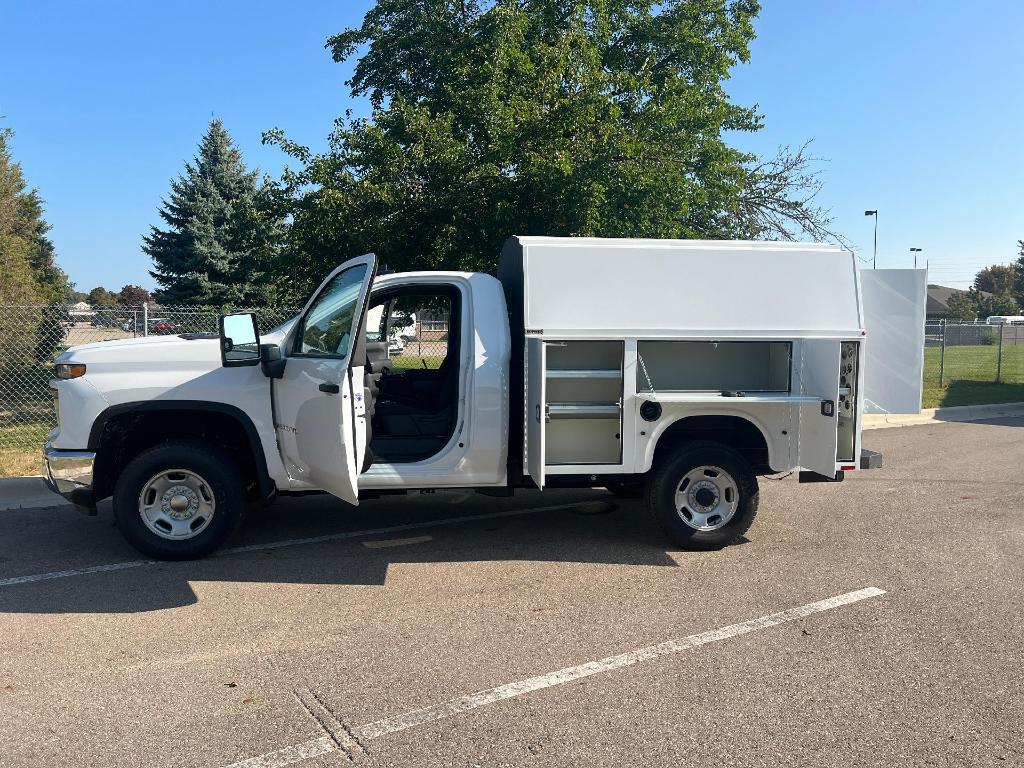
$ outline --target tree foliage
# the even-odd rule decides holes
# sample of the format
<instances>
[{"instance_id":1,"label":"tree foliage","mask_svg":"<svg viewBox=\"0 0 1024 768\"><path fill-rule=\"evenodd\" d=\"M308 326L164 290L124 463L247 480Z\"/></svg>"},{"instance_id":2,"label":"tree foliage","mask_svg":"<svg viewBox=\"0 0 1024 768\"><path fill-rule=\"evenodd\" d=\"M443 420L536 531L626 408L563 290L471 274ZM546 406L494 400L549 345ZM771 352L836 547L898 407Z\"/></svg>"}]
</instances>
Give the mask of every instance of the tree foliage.
<instances>
[{"instance_id":1,"label":"tree foliage","mask_svg":"<svg viewBox=\"0 0 1024 768\"><path fill-rule=\"evenodd\" d=\"M86 300L93 308L110 308L118 305L118 295L101 286L97 286L88 293Z\"/></svg>"},{"instance_id":2,"label":"tree foliage","mask_svg":"<svg viewBox=\"0 0 1024 768\"><path fill-rule=\"evenodd\" d=\"M1016 266L1012 264L1008 265L995 264L979 270L974 279L973 286L976 290L996 294L1013 293L1016 279Z\"/></svg>"},{"instance_id":3,"label":"tree foliage","mask_svg":"<svg viewBox=\"0 0 1024 768\"><path fill-rule=\"evenodd\" d=\"M726 132L758 130L761 119L753 108L734 104L722 86L734 65L748 59L758 2L747 0L378 0L359 26L331 37L327 46L339 63L361 54L349 84L354 96L368 96L373 113L367 118L340 117L324 154L314 154L275 129L264 136L298 161L299 168L285 173L276 198L293 221L283 261L291 276L305 276L305 290L342 258L373 250L392 268L491 270L503 241L512 234L671 238L827 235L827 217L812 204L817 183L803 149L763 162L728 145Z\"/></svg>"},{"instance_id":4,"label":"tree foliage","mask_svg":"<svg viewBox=\"0 0 1024 768\"><path fill-rule=\"evenodd\" d=\"M980 296L976 289L972 288L967 291L958 291L952 294L947 303L948 311L947 318L951 320L956 320L969 321L974 320L978 317Z\"/></svg>"},{"instance_id":5,"label":"tree foliage","mask_svg":"<svg viewBox=\"0 0 1024 768\"><path fill-rule=\"evenodd\" d=\"M116 296L117 303L125 307L139 307L153 303L153 298L148 290L136 285L129 284L122 287L121 291Z\"/></svg>"},{"instance_id":6,"label":"tree foliage","mask_svg":"<svg viewBox=\"0 0 1024 768\"><path fill-rule=\"evenodd\" d=\"M154 268L150 273L159 286L154 296L162 303L217 305L235 304L262 305L273 298L273 287L265 275L282 223L265 207L266 190L257 180L258 171L247 171L240 154L220 120L214 118L203 138L193 163L186 163L185 172L171 183L171 192L159 212L166 227L153 227L144 240L143 250L153 259Z\"/></svg>"},{"instance_id":7,"label":"tree foliage","mask_svg":"<svg viewBox=\"0 0 1024 768\"><path fill-rule=\"evenodd\" d=\"M0 282L0 304L46 304L64 299L70 288L66 276L56 265L53 244L46 235L50 227L43 217L43 202L37 190L29 188L19 163L14 162L8 145L14 133L9 129L0 129L0 273L4 277Z\"/></svg>"}]
</instances>

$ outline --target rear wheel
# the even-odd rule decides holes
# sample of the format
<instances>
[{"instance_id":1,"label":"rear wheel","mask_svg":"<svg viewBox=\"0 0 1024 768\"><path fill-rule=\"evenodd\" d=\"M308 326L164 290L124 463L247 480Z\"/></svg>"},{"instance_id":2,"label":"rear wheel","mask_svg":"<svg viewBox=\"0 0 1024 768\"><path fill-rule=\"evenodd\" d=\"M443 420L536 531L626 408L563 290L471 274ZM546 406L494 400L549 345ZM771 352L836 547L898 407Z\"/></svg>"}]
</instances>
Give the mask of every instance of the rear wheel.
<instances>
[{"instance_id":1,"label":"rear wheel","mask_svg":"<svg viewBox=\"0 0 1024 768\"><path fill-rule=\"evenodd\" d=\"M646 501L649 511L672 541L683 548L699 550L716 549L735 542L752 526L758 508L758 489L757 480L747 461L736 451L726 445L710 442L692 442L662 462L651 474L646 491Z\"/></svg>"},{"instance_id":2,"label":"rear wheel","mask_svg":"<svg viewBox=\"0 0 1024 768\"><path fill-rule=\"evenodd\" d=\"M238 467L223 450L201 442L169 442L145 451L129 463L118 478L113 497L114 515L123 534L130 543L146 555L159 559L178 560L201 558L218 549L232 533L242 519L245 504L243 484Z\"/></svg>"}]
</instances>

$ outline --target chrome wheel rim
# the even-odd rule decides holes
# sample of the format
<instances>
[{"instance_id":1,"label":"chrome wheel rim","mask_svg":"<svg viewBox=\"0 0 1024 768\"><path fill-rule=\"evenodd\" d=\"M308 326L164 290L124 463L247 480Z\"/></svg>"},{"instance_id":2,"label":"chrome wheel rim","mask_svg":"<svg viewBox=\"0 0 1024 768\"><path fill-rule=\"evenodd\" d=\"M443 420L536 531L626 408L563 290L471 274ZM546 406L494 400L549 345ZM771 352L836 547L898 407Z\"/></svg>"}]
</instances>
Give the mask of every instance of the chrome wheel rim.
<instances>
[{"instance_id":1,"label":"chrome wheel rim","mask_svg":"<svg viewBox=\"0 0 1024 768\"><path fill-rule=\"evenodd\" d=\"M145 483L139 496L138 506L140 517L147 529L161 538L179 541L195 537L208 527L215 513L215 498L209 483L200 475L190 470L180 469L169 469L156 474Z\"/></svg>"},{"instance_id":2,"label":"chrome wheel rim","mask_svg":"<svg viewBox=\"0 0 1024 768\"><path fill-rule=\"evenodd\" d=\"M739 489L735 479L730 474L720 467L706 465L692 469L684 475L675 492L675 502L677 514L684 523L695 530L706 532L718 530L726 525L732 518L739 506Z\"/></svg>"}]
</instances>

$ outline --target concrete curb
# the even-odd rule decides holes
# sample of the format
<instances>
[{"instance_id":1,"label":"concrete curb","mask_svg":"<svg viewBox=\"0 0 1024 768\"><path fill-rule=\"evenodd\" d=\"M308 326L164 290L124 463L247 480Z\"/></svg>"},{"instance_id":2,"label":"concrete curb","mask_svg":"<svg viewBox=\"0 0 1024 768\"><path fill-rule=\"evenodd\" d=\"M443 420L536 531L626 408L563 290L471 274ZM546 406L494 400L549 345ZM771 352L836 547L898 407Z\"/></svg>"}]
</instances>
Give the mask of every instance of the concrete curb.
<instances>
[{"instance_id":1,"label":"concrete curb","mask_svg":"<svg viewBox=\"0 0 1024 768\"><path fill-rule=\"evenodd\" d=\"M15 477L0 479L0 511L6 511L27 508L42 508L62 506L71 503L49 489L41 477Z\"/></svg>"},{"instance_id":2,"label":"concrete curb","mask_svg":"<svg viewBox=\"0 0 1024 768\"><path fill-rule=\"evenodd\" d=\"M863 430L919 425L941 422L969 422L1001 417L1024 417L1024 402L924 409L919 414L906 415L884 414L865 414L862 423Z\"/></svg>"}]
</instances>

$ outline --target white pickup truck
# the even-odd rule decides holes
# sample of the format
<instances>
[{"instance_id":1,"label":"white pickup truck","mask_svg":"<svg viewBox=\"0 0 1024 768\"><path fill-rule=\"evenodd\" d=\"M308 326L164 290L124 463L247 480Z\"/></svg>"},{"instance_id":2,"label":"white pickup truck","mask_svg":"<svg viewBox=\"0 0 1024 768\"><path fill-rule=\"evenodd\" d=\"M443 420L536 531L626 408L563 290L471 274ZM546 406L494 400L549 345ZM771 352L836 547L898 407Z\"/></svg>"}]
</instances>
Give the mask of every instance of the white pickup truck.
<instances>
[{"instance_id":1,"label":"white pickup truck","mask_svg":"<svg viewBox=\"0 0 1024 768\"><path fill-rule=\"evenodd\" d=\"M278 494L326 491L350 504L379 493L464 487L494 494L512 494L516 488L604 486L616 494L645 496L647 507L674 543L689 548L721 547L747 532L758 508L758 475L801 470L801 480L840 480L847 472L879 466L881 457L860 448L866 332L858 264L852 252L819 244L513 237L503 248L498 274L435 272L376 275L377 259L371 254L344 262L324 280L297 318L261 335L249 313L221 317L220 334L161 336L82 345L65 351L56 361L57 424L44 450L43 471L51 486L90 513L108 496L122 534L139 550L155 558L182 559L204 556L223 544L242 519L247 502L272 500ZM427 364L400 370L388 362L390 306L442 306L449 318L447 338ZM381 327L366 328L368 312L372 313Z\"/></svg>"}]
</instances>

